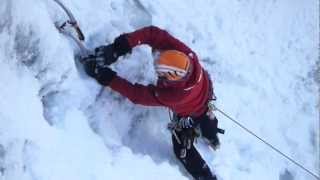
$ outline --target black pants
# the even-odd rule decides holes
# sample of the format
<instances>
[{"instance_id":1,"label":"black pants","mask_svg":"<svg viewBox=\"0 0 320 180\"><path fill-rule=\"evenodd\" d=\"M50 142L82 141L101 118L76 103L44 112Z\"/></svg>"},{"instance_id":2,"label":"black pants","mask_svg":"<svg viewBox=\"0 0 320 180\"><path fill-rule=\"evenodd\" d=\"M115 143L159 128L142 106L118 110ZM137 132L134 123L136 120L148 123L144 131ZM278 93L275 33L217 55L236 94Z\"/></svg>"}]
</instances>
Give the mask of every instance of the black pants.
<instances>
[{"instance_id":1,"label":"black pants","mask_svg":"<svg viewBox=\"0 0 320 180\"><path fill-rule=\"evenodd\" d=\"M181 143L180 145L174 136L172 136L172 139L174 152L176 156L184 166L187 171L196 179L201 179L201 178L210 180L214 180L214 176L212 174L208 166L194 146L193 144L190 149L187 149L186 157L182 158L180 157L181 149L185 148ZM212 120L206 115L204 115L200 117L193 120L197 123L198 123L202 134L205 138L209 139L215 138L216 135L217 121L216 119ZM181 139L181 132L176 132L179 138Z\"/></svg>"}]
</instances>

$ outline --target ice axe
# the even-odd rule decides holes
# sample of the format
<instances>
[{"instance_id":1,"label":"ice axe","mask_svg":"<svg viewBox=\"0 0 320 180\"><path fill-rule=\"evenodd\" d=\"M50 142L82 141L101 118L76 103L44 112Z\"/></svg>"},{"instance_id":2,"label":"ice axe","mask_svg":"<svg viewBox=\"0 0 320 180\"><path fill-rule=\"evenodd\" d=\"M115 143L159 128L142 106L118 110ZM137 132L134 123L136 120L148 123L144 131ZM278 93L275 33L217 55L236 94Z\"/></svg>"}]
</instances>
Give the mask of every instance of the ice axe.
<instances>
[{"instance_id":1,"label":"ice axe","mask_svg":"<svg viewBox=\"0 0 320 180\"><path fill-rule=\"evenodd\" d=\"M62 8L67 15L68 16L68 20L67 20L61 24L60 24L57 22L55 22L55 25L59 32L69 37L76 43L80 50L80 56L82 57L86 57L91 54L91 51L87 48L85 46L83 43L83 42L85 39L85 37L80 28L77 21L74 16L68 8L59 0L52 0L55 2ZM67 30L70 29L74 29L76 33L76 35L74 34L70 31Z\"/></svg>"}]
</instances>

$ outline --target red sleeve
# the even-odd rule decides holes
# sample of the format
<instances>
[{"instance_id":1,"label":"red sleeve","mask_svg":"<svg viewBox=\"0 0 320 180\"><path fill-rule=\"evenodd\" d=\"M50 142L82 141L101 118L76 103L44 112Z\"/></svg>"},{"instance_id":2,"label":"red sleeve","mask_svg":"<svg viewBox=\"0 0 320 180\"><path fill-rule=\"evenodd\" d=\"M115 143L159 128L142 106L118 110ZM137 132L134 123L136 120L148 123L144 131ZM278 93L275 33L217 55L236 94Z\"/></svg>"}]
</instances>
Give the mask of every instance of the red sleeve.
<instances>
[{"instance_id":1,"label":"red sleeve","mask_svg":"<svg viewBox=\"0 0 320 180\"><path fill-rule=\"evenodd\" d=\"M180 41L172 36L166 31L159 28L155 26L148 26L128 34L128 40L131 47L134 47L141 44L147 44L151 46L152 48L162 50L177 50L183 52L187 55L191 52L192 52L190 48Z\"/></svg>"},{"instance_id":2,"label":"red sleeve","mask_svg":"<svg viewBox=\"0 0 320 180\"><path fill-rule=\"evenodd\" d=\"M159 101L155 95L155 89L154 85L144 86L140 84L133 84L126 80L118 76L116 76L111 82L109 86L112 89L118 92L122 95L126 97L132 102L135 104L139 104L149 106L164 106Z\"/></svg>"}]
</instances>

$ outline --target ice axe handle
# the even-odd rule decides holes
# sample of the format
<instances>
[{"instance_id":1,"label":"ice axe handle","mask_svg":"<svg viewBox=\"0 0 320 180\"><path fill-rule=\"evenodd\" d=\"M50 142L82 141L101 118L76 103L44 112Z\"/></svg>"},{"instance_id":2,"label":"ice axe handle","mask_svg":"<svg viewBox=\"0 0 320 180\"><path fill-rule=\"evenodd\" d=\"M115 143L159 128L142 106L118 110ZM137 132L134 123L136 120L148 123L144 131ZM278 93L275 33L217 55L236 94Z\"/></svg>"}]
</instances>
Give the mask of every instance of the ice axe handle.
<instances>
[{"instance_id":1,"label":"ice axe handle","mask_svg":"<svg viewBox=\"0 0 320 180\"><path fill-rule=\"evenodd\" d=\"M75 28L77 32L78 36L78 38L82 41L84 41L85 38L84 35L78 25L76 25Z\"/></svg>"},{"instance_id":2,"label":"ice axe handle","mask_svg":"<svg viewBox=\"0 0 320 180\"><path fill-rule=\"evenodd\" d=\"M81 30L77 22L76 21L72 21L68 20L67 23L68 23L75 29L77 34L80 41L84 41L85 39L84 35ZM59 27L62 28L66 25L66 22L64 23Z\"/></svg>"}]
</instances>

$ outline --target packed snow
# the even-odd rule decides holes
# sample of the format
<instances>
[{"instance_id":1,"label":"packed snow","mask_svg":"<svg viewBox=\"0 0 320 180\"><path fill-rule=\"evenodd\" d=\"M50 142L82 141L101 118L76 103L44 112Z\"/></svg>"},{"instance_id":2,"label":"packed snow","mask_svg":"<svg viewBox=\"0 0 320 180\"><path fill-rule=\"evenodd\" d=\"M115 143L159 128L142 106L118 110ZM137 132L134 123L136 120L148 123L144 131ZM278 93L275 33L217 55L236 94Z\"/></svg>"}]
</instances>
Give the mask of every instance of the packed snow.
<instances>
[{"instance_id":1,"label":"packed snow","mask_svg":"<svg viewBox=\"0 0 320 180\"><path fill-rule=\"evenodd\" d=\"M107 88L99 86L94 80L86 76L76 65L74 56L78 53L77 47L68 38L57 31L53 23L66 20L66 15L53 0L0 0L0 180L7 180L138 180L142 179L167 180L191 179L175 158L171 146L171 133L165 128L169 121L167 109L161 107L153 108L133 104L125 98ZM320 176L319 89L320 80L319 39L319 0L275 0L265 1L243 0L201 0L197 1L187 0L166 1L160 0L61 0L74 13L86 37L85 45L91 49L100 45L112 42L117 35L150 25L155 25L165 29L185 43L197 53L203 66L209 71L214 83L218 107L245 126L317 175ZM219 180L311 180L315 178L284 158L252 136L217 111L220 127L226 130L226 134L220 136L222 145L220 149L214 152L199 141L196 145ZM111 67L120 75L133 82L148 84L156 81L150 47L145 46L134 48L133 53L122 58Z\"/></svg>"}]
</instances>

